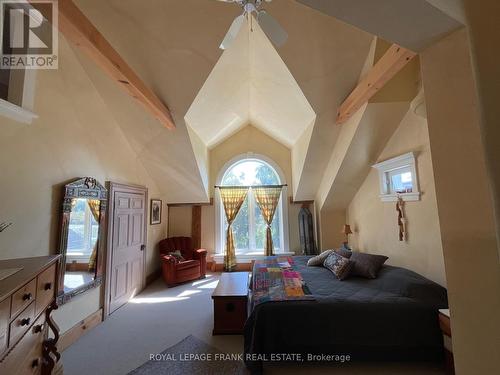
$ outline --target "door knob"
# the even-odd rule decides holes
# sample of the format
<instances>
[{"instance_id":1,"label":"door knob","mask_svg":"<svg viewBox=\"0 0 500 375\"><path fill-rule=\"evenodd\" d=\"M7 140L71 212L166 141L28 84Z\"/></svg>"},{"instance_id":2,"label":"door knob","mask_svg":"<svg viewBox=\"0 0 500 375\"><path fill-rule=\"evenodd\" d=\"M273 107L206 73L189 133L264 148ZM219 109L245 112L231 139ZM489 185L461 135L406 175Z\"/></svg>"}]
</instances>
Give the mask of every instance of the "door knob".
<instances>
[{"instance_id":1,"label":"door knob","mask_svg":"<svg viewBox=\"0 0 500 375\"><path fill-rule=\"evenodd\" d=\"M141 251L143 251L147 248L146 247L143 243L140 248Z\"/></svg>"}]
</instances>

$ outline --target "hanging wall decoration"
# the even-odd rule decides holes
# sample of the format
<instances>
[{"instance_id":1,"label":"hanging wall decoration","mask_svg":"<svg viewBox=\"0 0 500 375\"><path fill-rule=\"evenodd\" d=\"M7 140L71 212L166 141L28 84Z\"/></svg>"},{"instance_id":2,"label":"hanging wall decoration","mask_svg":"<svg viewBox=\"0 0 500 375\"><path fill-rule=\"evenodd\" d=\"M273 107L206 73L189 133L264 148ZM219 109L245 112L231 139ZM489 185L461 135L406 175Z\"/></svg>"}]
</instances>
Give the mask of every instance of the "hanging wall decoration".
<instances>
[{"instance_id":1,"label":"hanging wall decoration","mask_svg":"<svg viewBox=\"0 0 500 375\"><path fill-rule=\"evenodd\" d=\"M312 215L309 209L307 204L303 204L301 209L299 213L299 231L301 248L303 255L316 255L316 248L314 239L313 220Z\"/></svg>"},{"instance_id":2,"label":"hanging wall decoration","mask_svg":"<svg viewBox=\"0 0 500 375\"><path fill-rule=\"evenodd\" d=\"M399 241L406 241L407 239L407 230L406 225L407 225L405 216L404 207L404 201L399 195L397 201L396 206L396 210L398 213L398 217L399 237Z\"/></svg>"}]
</instances>

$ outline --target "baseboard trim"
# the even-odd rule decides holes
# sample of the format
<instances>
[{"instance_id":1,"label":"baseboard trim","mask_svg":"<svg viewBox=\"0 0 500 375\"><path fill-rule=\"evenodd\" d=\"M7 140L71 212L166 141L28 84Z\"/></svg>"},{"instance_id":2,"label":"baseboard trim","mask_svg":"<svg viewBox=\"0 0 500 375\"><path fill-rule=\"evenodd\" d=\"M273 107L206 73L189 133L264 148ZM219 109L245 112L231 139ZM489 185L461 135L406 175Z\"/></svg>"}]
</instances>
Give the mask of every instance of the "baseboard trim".
<instances>
[{"instance_id":1,"label":"baseboard trim","mask_svg":"<svg viewBox=\"0 0 500 375\"><path fill-rule=\"evenodd\" d=\"M161 269L158 269L146 277L146 287L148 286L161 276Z\"/></svg>"},{"instance_id":2,"label":"baseboard trim","mask_svg":"<svg viewBox=\"0 0 500 375\"><path fill-rule=\"evenodd\" d=\"M251 271L253 267L253 263L238 263L236 266L236 271ZM216 262L213 262L211 270L214 272L223 272L224 270L224 264L214 263Z\"/></svg>"},{"instance_id":3,"label":"baseboard trim","mask_svg":"<svg viewBox=\"0 0 500 375\"><path fill-rule=\"evenodd\" d=\"M63 351L70 346L89 331L96 326L102 322L103 318L103 309L101 308L78 323L71 328L60 336L57 346L59 352Z\"/></svg>"}]
</instances>

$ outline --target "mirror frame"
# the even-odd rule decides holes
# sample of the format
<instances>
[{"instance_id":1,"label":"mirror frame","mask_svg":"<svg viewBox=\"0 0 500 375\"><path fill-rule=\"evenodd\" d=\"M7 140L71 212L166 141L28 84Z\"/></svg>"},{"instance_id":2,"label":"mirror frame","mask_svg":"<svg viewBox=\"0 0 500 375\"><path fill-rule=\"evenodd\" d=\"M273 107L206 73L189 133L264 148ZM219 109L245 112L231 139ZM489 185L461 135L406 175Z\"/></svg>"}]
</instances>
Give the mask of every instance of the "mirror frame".
<instances>
[{"instance_id":1,"label":"mirror frame","mask_svg":"<svg viewBox=\"0 0 500 375\"><path fill-rule=\"evenodd\" d=\"M85 177L76 180L64 186L63 194L62 213L59 252L61 256L59 263L59 273L57 303L61 305L66 303L74 297L101 285L103 277L106 228L105 227L107 208L108 193L107 189L94 178L90 177ZM72 210L72 201L79 198L84 199L100 199L99 233L98 231L96 264L95 271L94 280L69 291L64 293L64 279L66 268L66 257L70 217Z\"/></svg>"}]
</instances>

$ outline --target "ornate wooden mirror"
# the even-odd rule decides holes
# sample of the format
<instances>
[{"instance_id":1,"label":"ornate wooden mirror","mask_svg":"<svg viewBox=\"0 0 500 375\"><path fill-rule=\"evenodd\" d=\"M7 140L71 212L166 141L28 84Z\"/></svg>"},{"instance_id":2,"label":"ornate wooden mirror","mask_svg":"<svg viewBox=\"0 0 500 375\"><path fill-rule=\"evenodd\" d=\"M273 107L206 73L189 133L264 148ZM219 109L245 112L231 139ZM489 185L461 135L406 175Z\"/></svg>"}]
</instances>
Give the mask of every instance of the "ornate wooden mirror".
<instances>
[{"instance_id":1,"label":"ornate wooden mirror","mask_svg":"<svg viewBox=\"0 0 500 375\"><path fill-rule=\"evenodd\" d=\"M105 234L105 222L108 191L96 179L89 177L84 177L64 186L63 197L60 243L60 250L61 256L58 289L58 304L64 304L75 296L100 285L102 281L104 244Z\"/></svg>"}]
</instances>

